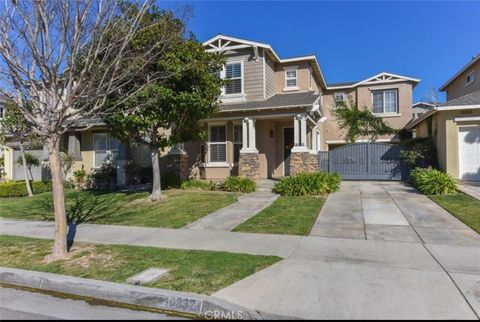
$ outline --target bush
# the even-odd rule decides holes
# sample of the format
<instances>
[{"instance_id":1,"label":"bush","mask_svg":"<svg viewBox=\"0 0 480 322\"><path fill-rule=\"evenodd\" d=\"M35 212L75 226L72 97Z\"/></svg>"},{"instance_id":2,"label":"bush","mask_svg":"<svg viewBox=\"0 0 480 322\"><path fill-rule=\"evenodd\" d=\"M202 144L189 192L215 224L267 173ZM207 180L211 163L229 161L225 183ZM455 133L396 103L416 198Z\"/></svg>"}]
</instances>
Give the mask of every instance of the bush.
<instances>
[{"instance_id":1,"label":"bush","mask_svg":"<svg viewBox=\"0 0 480 322\"><path fill-rule=\"evenodd\" d=\"M181 184L181 189L188 190L204 190L208 191L211 190L215 190L216 186L214 182L209 180L208 180L191 179L186 181Z\"/></svg>"},{"instance_id":2,"label":"bush","mask_svg":"<svg viewBox=\"0 0 480 322\"><path fill-rule=\"evenodd\" d=\"M402 145L403 149L400 153L400 157L405 164L412 168L419 167L424 168L431 167L435 167L437 163L437 154L435 142L432 138L416 138L403 142Z\"/></svg>"},{"instance_id":3,"label":"bush","mask_svg":"<svg viewBox=\"0 0 480 322\"><path fill-rule=\"evenodd\" d=\"M25 183L25 181L15 181L11 182L0 183L0 197L20 197L27 196L28 194ZM35 194L52 191L52 185L50 181L33 181L32 184L32 189Z\"/></svg>"},{"instance_id":4,"label":"bush","mask_svg":"<svg viewBox=\"0 0 480 322\"><path fill-rule=\"evenodd\" d=\"M418 190L424 194L429 195L447 194L456 192L457 188L457 184L455 180L448 174L439 170L433 169L427 169L417 168L412 170L410 174L410 179L412 183Z\"/></svg>"},{"instance_id":5,"label":"bush","mask_svg":"<svg viewBox=\"0 0 480 322\"><path fill-rule=\"evenodd\" d=\"M224 182L220 184L220 189L225 191L232 192L251 193L255 191L256 189L256 182L253 180L249 178L237 176L229 176Z\"/></svg>"},{"instance_id":6,"label":"bush","mask_svg":"<svg viewBox=\"0 0 480 322\"><path fill-rule=\"evenodd\" d=\"M181 180L179 176L175 174L171 173L167 173L161 177L161 188L164 189L176 189L180 188L181 182Z\"/></svg>"},{"instance_id":7,"label":"bush","mask_svg":"<svg viewBox=\"0 0 480 322\"><path fill-rule=\"evenodd\" d=\"M341 179L340 175L336 173L317 172L315 173L302 173L288 177L281 178L279 182L275 184L274 191L284 196L298 196L321 195L337 191L340 185Z\"/></svg>"}]
</instances>

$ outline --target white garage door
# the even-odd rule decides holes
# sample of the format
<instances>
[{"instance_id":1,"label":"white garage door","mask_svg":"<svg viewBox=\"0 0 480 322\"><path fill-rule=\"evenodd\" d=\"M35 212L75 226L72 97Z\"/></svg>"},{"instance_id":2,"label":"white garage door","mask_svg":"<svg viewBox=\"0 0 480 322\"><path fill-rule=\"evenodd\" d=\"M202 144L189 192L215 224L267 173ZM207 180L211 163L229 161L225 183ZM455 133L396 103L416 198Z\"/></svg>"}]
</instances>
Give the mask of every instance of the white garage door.
<instances>
[{"instance_id":1,"label":"white garage door","mask_svg":"<svg viewBox=\"0 0 480 322\"><path fill-rule=\"evenodd\" d=\"M459 128L459 172L461 180L467 180L480 181L480 126L467 126Z\"/></svg>"}]
</instances>

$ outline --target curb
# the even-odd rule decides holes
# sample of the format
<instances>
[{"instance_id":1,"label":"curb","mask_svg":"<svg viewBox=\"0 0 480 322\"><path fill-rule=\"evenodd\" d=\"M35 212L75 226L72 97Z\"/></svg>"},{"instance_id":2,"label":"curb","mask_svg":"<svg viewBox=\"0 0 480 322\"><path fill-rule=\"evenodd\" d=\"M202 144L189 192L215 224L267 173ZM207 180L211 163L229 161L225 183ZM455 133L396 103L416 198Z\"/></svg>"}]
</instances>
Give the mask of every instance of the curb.
<instances>
[{"instance_id":1,"label":"curb","mask_svg":"<svg viewBox=\"0 0 480 322\"><path fill-rule=\"evenodd\" d=\"M273 314L263 313L245 308L214 297L192 293L174 291L123 284L76 277L10 268L0 267L0 283L59 293L102 300L152 309L187 316L205 319L259 320L278 319L287 319L287 317L278 316Z\"/></svg>"}]
</instances>

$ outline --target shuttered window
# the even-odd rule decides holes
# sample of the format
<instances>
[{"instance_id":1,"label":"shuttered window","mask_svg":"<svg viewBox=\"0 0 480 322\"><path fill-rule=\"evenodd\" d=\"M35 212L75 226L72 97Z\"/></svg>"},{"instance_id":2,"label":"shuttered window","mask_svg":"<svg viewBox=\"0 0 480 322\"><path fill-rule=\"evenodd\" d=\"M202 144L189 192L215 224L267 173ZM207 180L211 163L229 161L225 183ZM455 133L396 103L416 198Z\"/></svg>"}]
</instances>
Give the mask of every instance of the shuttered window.
<instances>
[{"instance_id":1,"label":"shuttered window","mask_svg":"<svg viewBox=\"0 0 480 322\"><path fill-rule=\"evenodd\" d=\"M226 79L228 79L228 83L225 87L225 94L229 95L232 94L240 94L243 92L242 85L242 76L243 78L242 71L242 64L240 63L228 63L230 64L226 64L225 75Z\"/></svg>"},{"instance_id":2,"label":"shuttered window","mask_svg":"<svg viewBox=\"0 0 480 322\"><path fill-rule=\"evenodd\" d=\"M226 135L226 125L213 125L209 127L209 163L223 163L227 162L226 153L227 148Z\"/></svg>"}]
</instances>

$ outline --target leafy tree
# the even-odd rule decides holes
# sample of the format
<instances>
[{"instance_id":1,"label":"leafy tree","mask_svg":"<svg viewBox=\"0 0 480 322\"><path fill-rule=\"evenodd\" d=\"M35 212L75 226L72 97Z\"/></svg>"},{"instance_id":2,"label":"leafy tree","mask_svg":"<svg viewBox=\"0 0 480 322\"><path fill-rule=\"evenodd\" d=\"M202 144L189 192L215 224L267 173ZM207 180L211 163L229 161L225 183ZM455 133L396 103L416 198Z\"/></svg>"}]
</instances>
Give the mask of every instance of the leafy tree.
<instances>
[{"instance_id":1,"label":"leafy tree","mask_svg":"<svg viewBox=\"0 0 480 322\"><path fill-rule=\"evenodd\" d=\"M138 86L144 82L142 78L150 79L162 74L169 76L157 79L141 89L137 94L121 103L121 108L107 116L106 120L110 125L114 135L125 142L132 140L137 143L145 144L150 148L152 160L153 180L153 186L150 200L157 201L163 198L161 190L159 158L159 151L179 143L201 139L204 134L199 121L212 115L217 110L217 98L224 82L216 76L216 72L220 71L224 63L224 58L217 54L207 53L201 44L192 35L184 36L185 27L182 21L173 17L171 13L154 9L145 15L143 23L152 27L145 33L134 38L131 45L138 51L151 50L152 39L164 38L166 32L176 35L175 41L170 42L169 47L157 48L163 51L157 55L157 60L146 67L147 72L136 79L139 84L132 83L132 86ZM118 104L117 97L112 97L113 104Z\"/></svg>"},{"instance_id":2,"label":"leafy tree","mask_svg":"<svg viewBox=\"0 0 480 322\"><path fill-rule=\"evenodd\" d=\"M349 99L349 103L342 101L336 101L334 108L333 113L337 120L341 130L345 131L345 140L349 143L354 143L360 137L367 137L369 140L374 141L381 135L393 134L397 132L397 131L384 122L382 118L375 116L366 106L361 110L352 99Z\"/></svg>"},{"instance_id":3,"label":"leafy tree","mask_svg":"<svg viewBox=\"0 0 480 322\"><path fill-rule=\"evenodd\" d=\"M21 154L17 161L19 165L23 166L26 186L29 198L33 196L33 192L27 170L31 172L31 167L40 165L40 161L34 156L24 151L28 148L41 145L42 141L38 135L34 132L32 132L30 123L26 119L16 104L10 101L6 105L6 111L4 116L0 121L0 144L6 145L9 140L17 141Z\"/></svg>"},{"instance_id":4,"label":"leafy tree","mask_svg":"<svg viewBox=\"0 0 480 322\"><path fill-rule=\"evenodd\" d=\"M26 161L26 165L30 174L30 178L33 182L33 176L31 170L32 167L39 167L41 164L40 159L36 156L28 152L27 152L17 158L17 165L22 166L24 165L24 160Z\"/></svg>"}]
</instances>

